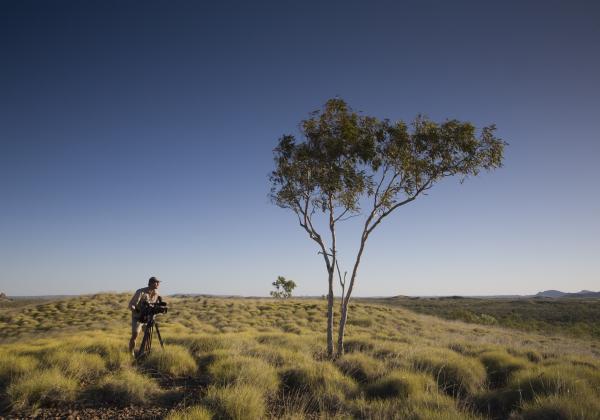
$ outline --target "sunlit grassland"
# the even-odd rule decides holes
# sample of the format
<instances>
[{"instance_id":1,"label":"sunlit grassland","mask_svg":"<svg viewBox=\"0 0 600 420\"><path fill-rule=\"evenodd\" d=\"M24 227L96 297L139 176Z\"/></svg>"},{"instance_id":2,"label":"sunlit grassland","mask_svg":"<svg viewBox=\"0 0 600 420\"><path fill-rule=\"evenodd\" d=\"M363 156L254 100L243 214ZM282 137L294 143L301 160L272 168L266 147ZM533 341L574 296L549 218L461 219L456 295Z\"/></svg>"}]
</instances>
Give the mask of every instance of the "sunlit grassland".
<instances>
[{"instance_id":1,"label":"sunlit grassland","mask_svg":"<svg viewBox=\"0 0 600 420\"><path fill-rule=\"evenodd\" d=\"M135 364L126 352L130 316L126 308L129 295L102 294L0 309L0 394L4 412L21 413L45 407L90 406L97 404L162 406L171 418L345 418L452 419L475 418L599 418L600 414L600 342L593 339L577 339L443 320L400 308L361 302L352 305L345 344L346 356L332 362L325 357L325 301L302 299L283 301L265 299L185 297L169 299L170 311L159 319L166 350L156 349L144 363Z\"/></svg>"},{"instance_id":2,"label":"sunlit grassland","mask_svg":"<svg viewBox=\"0 0 600 420\"><path fill-rule=\"evenodd\" d=\"M574 337L600 339L600 298L542 298L538 297L522 298L503 298L441 297L411 297L399 296L391 298L369 299L371 303L377 302L389 305L403 307L420 313L438 316L447 319L487 325L496 325L528 331L554 334L559 333Z\"/></svg>"}]
</instances>

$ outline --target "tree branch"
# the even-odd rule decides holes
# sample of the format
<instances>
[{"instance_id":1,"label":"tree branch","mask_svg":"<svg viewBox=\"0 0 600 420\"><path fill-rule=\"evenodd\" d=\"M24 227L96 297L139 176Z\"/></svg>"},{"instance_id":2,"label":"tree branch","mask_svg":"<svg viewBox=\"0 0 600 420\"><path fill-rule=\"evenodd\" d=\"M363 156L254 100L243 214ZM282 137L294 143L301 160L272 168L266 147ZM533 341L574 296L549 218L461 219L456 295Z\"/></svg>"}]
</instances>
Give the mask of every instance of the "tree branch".
<instances>
[{"instance_id":1,"label":"tree branch","mask_svg":"<svg viewBox=\"0 0 600 420\"><path fill-rule=\"evenodd\" d=\"M402 201L397 203L382 213L370 227L366 231L366 236L367 238L370 234L381 221L381 220L387 216L396 209L415 200L420 194L429 189L432 185L433 178L431 178L410 197Z\"/></svg>"}]
</instances>

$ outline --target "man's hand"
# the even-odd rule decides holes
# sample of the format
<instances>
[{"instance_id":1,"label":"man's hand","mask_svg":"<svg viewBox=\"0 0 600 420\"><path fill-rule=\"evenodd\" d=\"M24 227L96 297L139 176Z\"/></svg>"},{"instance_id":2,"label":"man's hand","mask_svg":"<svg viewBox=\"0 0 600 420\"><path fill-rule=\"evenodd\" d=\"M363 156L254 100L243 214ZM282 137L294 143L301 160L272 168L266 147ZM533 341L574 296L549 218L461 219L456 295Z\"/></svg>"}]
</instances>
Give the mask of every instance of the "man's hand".
<instances>
[{"instance_id":1,"label":"man's hand","mask_svg":"<svg viewBox=\"0 0 600 420\"><path fill-rule=\"evenodd\" d=\"M131 305L130 307L131 311L136 311L136 306L135 305Z\"/></svg>"}]
</instances>

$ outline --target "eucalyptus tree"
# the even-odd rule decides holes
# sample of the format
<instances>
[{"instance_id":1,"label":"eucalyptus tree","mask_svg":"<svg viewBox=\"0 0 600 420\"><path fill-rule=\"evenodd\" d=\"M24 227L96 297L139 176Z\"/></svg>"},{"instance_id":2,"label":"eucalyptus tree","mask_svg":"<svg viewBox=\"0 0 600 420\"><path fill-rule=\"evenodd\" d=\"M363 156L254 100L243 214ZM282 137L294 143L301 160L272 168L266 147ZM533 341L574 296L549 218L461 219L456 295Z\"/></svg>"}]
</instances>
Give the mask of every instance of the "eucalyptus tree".
<instances>
[{"instance_id":1,"label":"eucalyptus tree","mask_svg":"<svg viewBox=\"0 0 600 420\"><path fill-rule=\"evenodd\" d=\"M337 277L342 289L336 355L342 355L345 328L348 315L348 308L367 240L384 219L397 209L412 202L446 177L457 176L463 182L467 177L478 175L481 170L492 170L502 165L505 142L495 136L495 125L490 125L478 130L469 122L450 120L438 123L419 115L409 125L401 121L382 120L355 112L342 99L336 98L327 101L322 109L313 112L299 124L301 138L283 134L274 150L275 169L270 174L272 202L279 206L294 211L300 226L316 244L323 259L327 272L328 291L327 298L327 352L330 357L334 357L334 283ZM336 231L341 222L356 216L363 216L357 253L347 280L347 273L341 274Z\"/></svg>"},{"instance_id":2,"label":"eucalyptus tree","mask_svg":"<svg viewBox=\"0 0 600 420\"><path fill-rule=\"evenodd\" d=\"M275 290L270 292L270 295L275 298L286 299L292 297L293 290L298 285L292 280L286 280L286 278L282 276L278 276L276 281L271 284L274 286Z\"/></svg>"}]
</instances>

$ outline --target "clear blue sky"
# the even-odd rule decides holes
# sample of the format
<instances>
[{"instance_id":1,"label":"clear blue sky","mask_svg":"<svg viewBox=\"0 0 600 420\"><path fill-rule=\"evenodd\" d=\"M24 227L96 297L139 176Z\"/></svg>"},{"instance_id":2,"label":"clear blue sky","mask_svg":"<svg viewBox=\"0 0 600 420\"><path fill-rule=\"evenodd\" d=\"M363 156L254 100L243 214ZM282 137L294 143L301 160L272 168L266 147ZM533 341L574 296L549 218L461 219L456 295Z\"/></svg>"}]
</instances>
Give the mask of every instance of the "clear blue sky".
<instances>
[{"instance_id":1,"label":"clear blue sky","mask_svg":"<svg viewBox=\"0 0 600 420\"><path fill-rule=\"evenodd\" d=\"M509 142L503 168L463 183L450 178L430 191L429 195L393 214L370 239L357 282L355 295L513 294L553 288L569 291L600 288L600 179L598 122L600 118L600 5L590 1L445 1L219 2L218 6L189 1L33 1L0 2L0 290L12 295L67 294L131 290L144 285L151 274L163 279L162 292L266 295L278 274L296 280L300 296L326 294L326 273L316 248L298 226L292 213L269 204L268 174L272 168L272 150L283 133L297 134L297 123L331 97L340 96L356 109L381 118L410 120L419 112L441 121L446 118L470 120L479 127L496 122L499 136ZM359 235L349 227L342 235L342 263L347 269Z\"/></svg>"}]
</instances>

